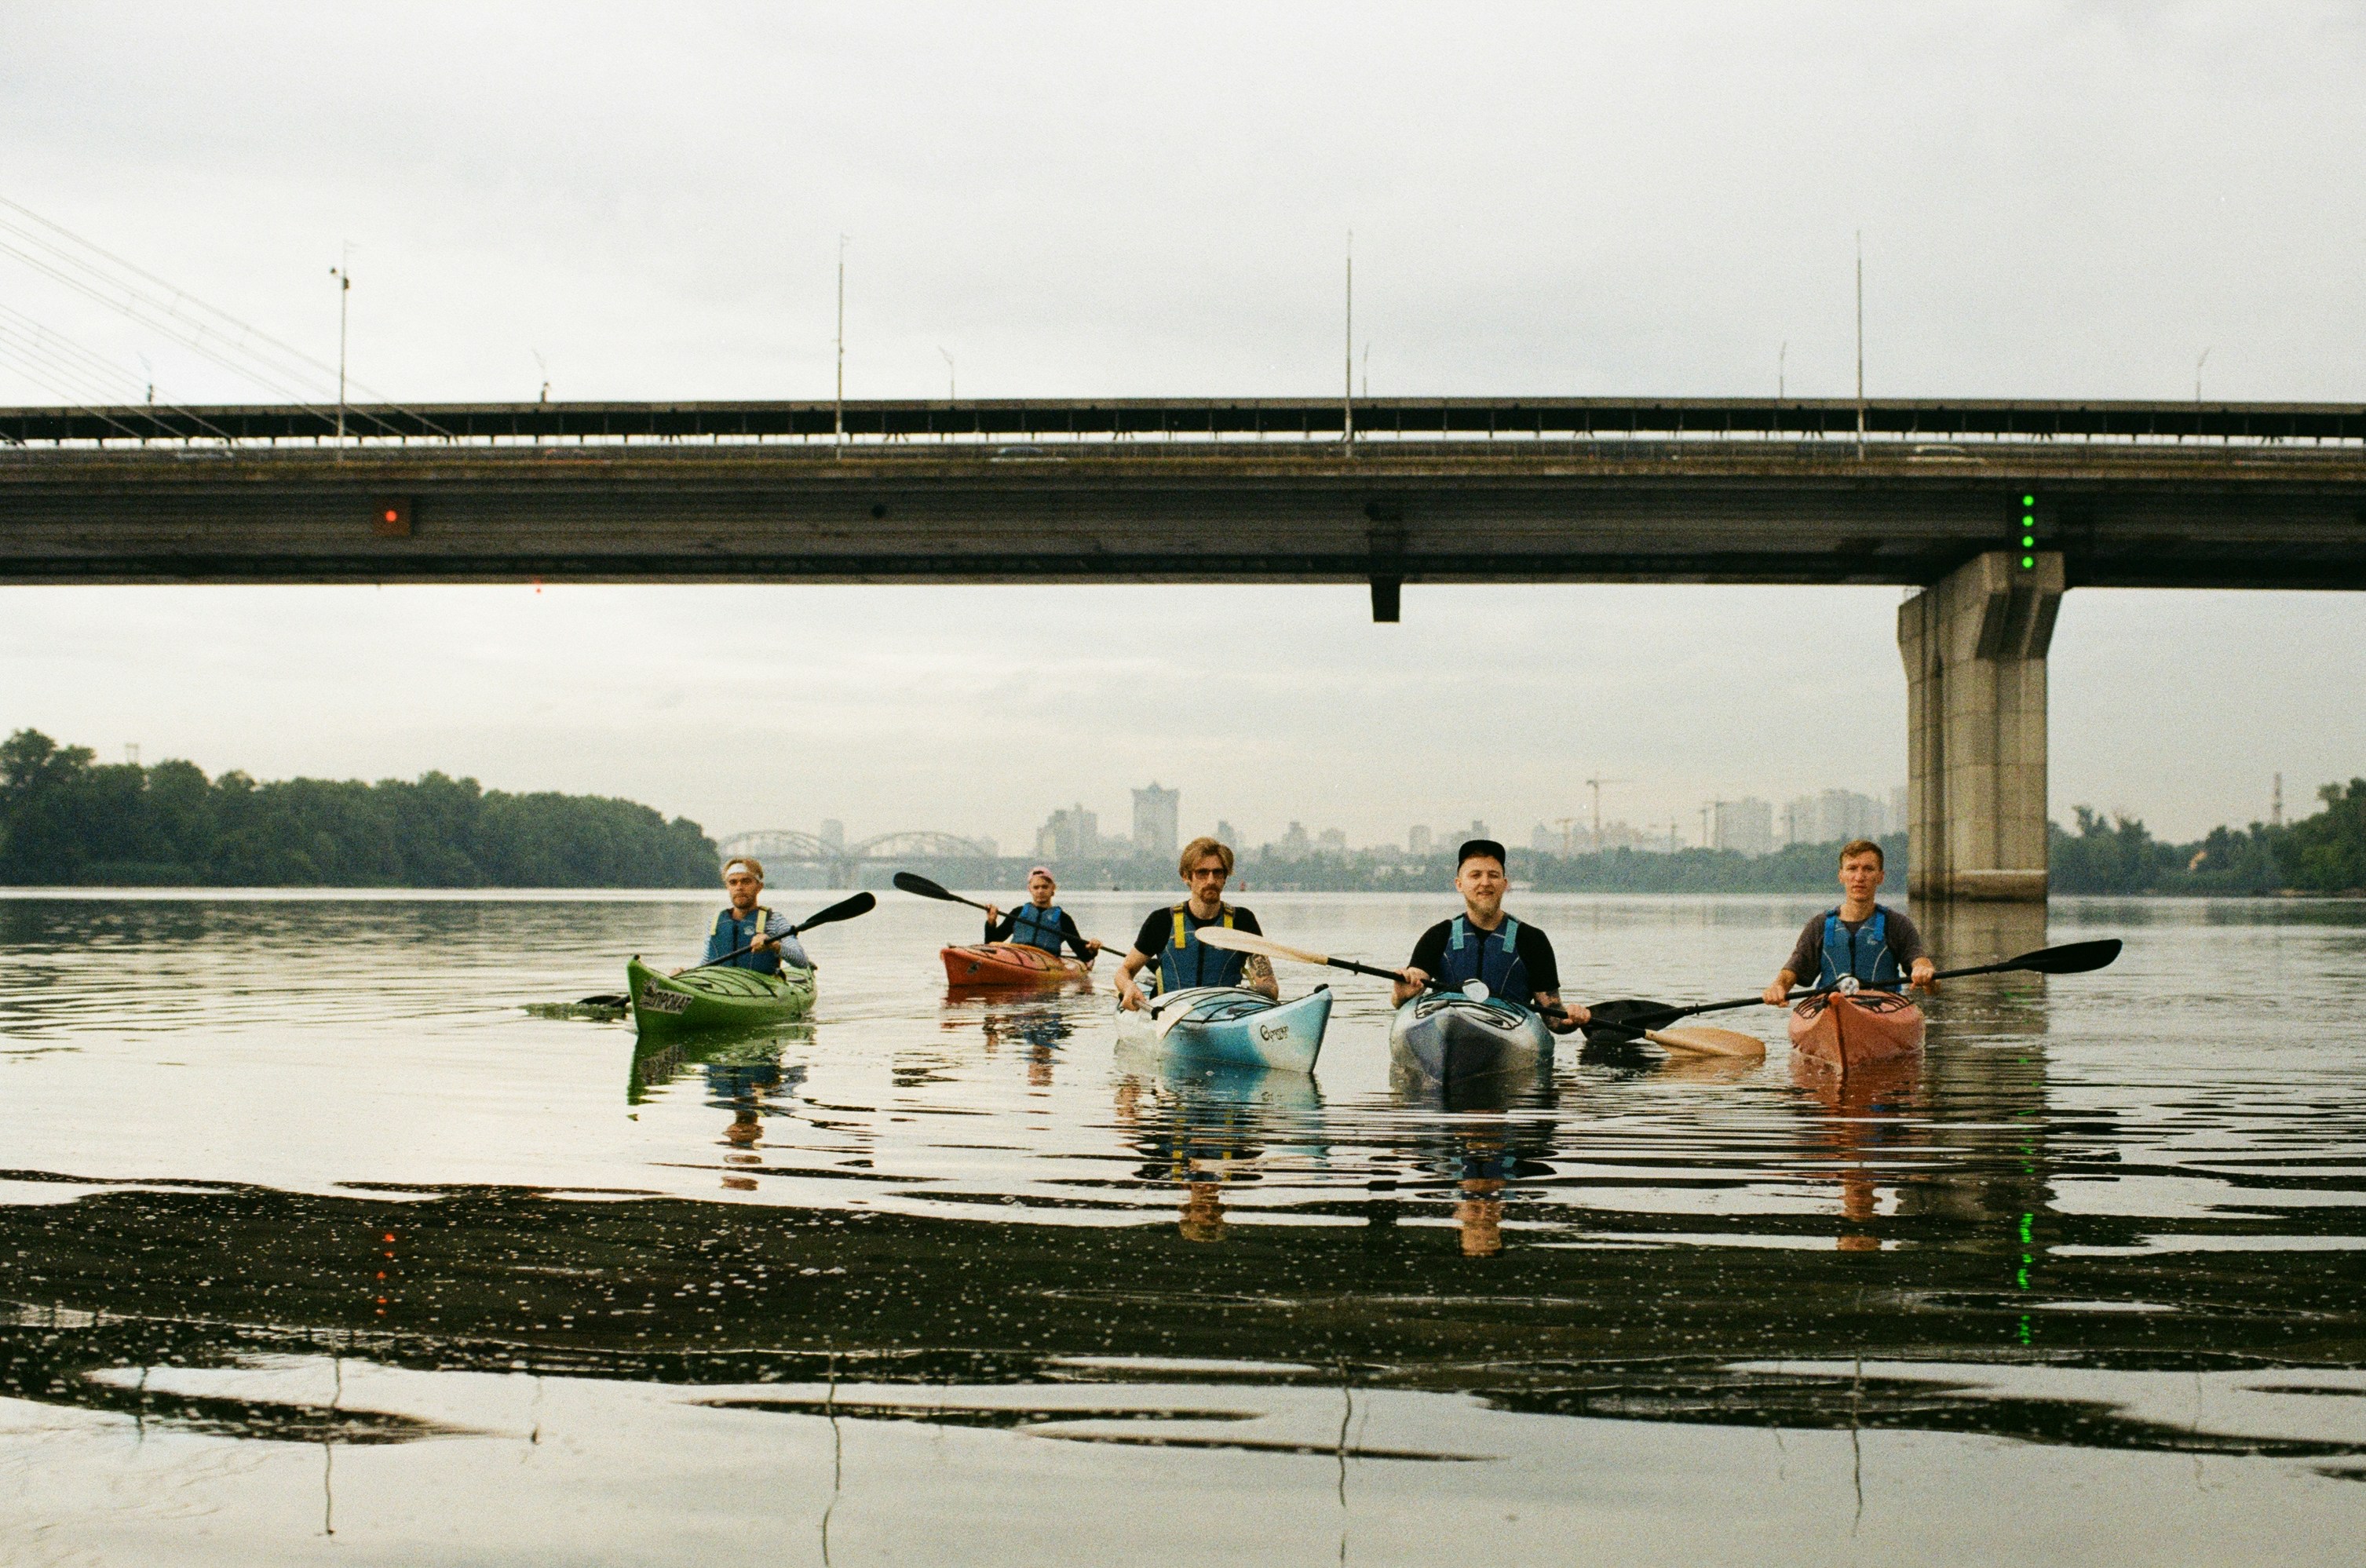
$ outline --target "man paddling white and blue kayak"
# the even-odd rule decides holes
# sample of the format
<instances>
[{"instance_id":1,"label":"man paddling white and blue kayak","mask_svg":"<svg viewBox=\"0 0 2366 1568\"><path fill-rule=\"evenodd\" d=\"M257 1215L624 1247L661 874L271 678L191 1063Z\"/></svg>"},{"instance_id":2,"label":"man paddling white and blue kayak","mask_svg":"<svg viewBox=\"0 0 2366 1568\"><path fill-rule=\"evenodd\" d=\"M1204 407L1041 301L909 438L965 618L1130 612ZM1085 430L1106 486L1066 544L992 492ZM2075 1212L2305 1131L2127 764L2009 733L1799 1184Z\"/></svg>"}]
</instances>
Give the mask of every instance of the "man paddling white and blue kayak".
<instances>
[{"instance_id":1,"label":"man paddling white and blue kayak","mask_svg":"<svg viewBox=\"0 0 2366 1568\"><path fill-rule=\"evenodd\" d=\"M1141 1011L1148 1001L1134 977L1155 963L1159 991L1169 993L1185 988L1242 987L1276 1000L1279 992L1268 960L1262 957L1212 947L1198 940L1201 929L1214 927L1262 934L1256 916L1248 910L1225 903L1222 897L1234 866L1234 852L1218 840L1204 835L1187 844L1178 859L1178 871L1190 891L1188 900L1149 914L1116 976L1119 1006L1125 1011Z\"/></svg>"},{"instance_id":2,"label":"man paddling white and blue kayak","mask_svg":"<svg viewBox=\"0 0 2366 1568\"><path fill-rule=\"evenodd\" d=\"M1190 898L1148 916L1118 974L1120 1044L1155 1050L1166 1058L1213 1065L1301 1072L1313 1071L1328 1021L1332 998L1327 987L1282 1004L1269 958L1205 939L1262 935L1253 913L1223 902L1222 895L1234 865L1233 850L1211 837L1200 837L1184 847L1177 868L1190 889ZM1147 999L1133 976L1155 964L1156 1000Z\"/></svg>"}]
</instances>

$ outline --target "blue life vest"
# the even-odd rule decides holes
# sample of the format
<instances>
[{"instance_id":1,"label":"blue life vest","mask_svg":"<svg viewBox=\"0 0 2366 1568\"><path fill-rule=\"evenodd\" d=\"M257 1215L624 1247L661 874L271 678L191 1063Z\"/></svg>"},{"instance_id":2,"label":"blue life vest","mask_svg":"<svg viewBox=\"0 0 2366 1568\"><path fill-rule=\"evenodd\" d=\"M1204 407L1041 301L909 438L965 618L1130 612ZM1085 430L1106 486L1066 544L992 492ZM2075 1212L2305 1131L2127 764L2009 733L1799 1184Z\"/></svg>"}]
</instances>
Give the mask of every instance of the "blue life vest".
<instances>
[{"instance_id":1,"label":"blue life vest","mask_svg":"<svg viewBox=\"0 0 2366 1568\"><path fill-rule=\"evenodd\" d=\"M780 950L741 952L725 961L723 956L749 945L766 933L773 913L761 906L753 909L749 918L742 922L728 906L719 913L707 947L708 962L723 961L725 967L734 967L777 974L782 967Z\"/></svg>"},{"instance_id":2,"label":"blue life vest","mask_svg":"<svg viewBox=\"0 0 2366 1568\"><path fill-rule=\"evenodd\" d=\"M1161 946L1159 958L1159 989L1163 993L1188 987L1239 985L1248 955L1209 946L1199 941L1187 917L1187 904L1179 903L1172 908L1172 940ZM1234 925L1234 911L1231 905L1220 905L1220 917L1211 924L1229 928Z\"/></svg>"},{"instance_id":3,"label":"blue life vest","mask_svg":"<svg viewBox=\"0 0 2366 1568\"><path fill-rule=\"evenodd\" d=\"M1828 913L1824 925L1819 988L1827 990L1852 973L1866 988L1890 991L1900 991L1905 977L1887 943L1887 911L1877 904L1872 915L1853 934L1842 925L1838 909Z\"/></svg>"},{"instance_id":4,"label":"blue life vest","mask_svg":"<svg viewBox=\"0 0 2366 1568\"><path fill-rule=\"evenodd\" d=\"M1063 912L1056 904L1039 909L1030 902L1011 911L1009 941L1058 955L1064 946Z\"/></svg>"},{"instance_id":5,"label":"blue life vest","mask_svg":"<svg viewBox=\"0 0 2366 1568\"><path fill-rule=\"evenodd\" d=\"M1452 922L1439 980L1449 987L1458 989L1471 979L1482 980L1490 993L1525 1007L1530 1005L1532 991L1524 960L1518 955L1516 940L1519 930L1516 921L1507 916L1494 932L1475 932L1465 916L1457 915Z\"/></svg>"}]
</instances>

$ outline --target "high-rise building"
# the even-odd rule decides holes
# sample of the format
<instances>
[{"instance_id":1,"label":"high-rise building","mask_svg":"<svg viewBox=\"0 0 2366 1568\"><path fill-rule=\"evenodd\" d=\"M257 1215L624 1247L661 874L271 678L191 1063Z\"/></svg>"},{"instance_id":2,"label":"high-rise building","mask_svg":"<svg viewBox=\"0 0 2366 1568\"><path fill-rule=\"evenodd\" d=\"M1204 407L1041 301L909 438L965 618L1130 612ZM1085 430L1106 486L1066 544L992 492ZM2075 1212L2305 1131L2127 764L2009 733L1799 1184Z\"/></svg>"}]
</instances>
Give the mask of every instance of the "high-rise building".
<instances>
[{"instance_id":1,"label":"high-rise building","mask_svg":"<svg viewBox=\"0 0 2366 1568\"><path fill-rule=\"evenodd\" d=\"M1417 824L1409 828L1407 837L1407 846L1409 854L1414 857L1426 857L1432 852L1433 845L1432 832L1427 826Z\"/></svg>"},{"instance_id":2,"label":"high-rise building","mask_svg":"<svg viewBox=\"0 0 2366 1568\"><path fill-rule=\"evenodd\" d=\"M1908 832L1911 824L1910 812L1910 799L1908 787L1901 785L1892 789L1889 794L1889 807L1884 831L1892 834Z\"/></svg>"},{"instance_id":3,"label":"high-rise building","mask_svg":"<svg viewBox=\"0 0 2366 1568\"><path fill-rule=\"evenodd\" d=\"M1279 841L1272 847L1279 857L1287 860L1298 860L1305 858L1312 851L1313 844L1301 823L1293 819Z\"/></svg>"},{"instance_id":4,"label":"high-rise building","mask_svg":"<svg viewBox=\"0 0 2366 1568\"><path fill-rule=\"evenodd\" d=\"M1538 822L1532 831L1531 848L1540 854L1560 854L1563 847L1560 834L1549 823Z\"/></svg>"},{"instance_id":5,"label":"high-rise building","mask_svg":"<svg viewBox=\"0 0 2366 1568\"><path fill-rule=\"evenodd\" d=\"M1242 842L1237 830L1227 821L1220 819L1216 824L1213 836L1221 843L1234 849L1237 856L1242 847Z\"/></svg>"},{"instance_id":6,"label":"high-rise building","mask_svg":"<svg viewBox=\"0 0 2366 1568\"><path fill-rule=\"evenodd\" d=\"M1761 857L1773 849L1774 812L1770 803L1753 797L1733 801L1717 801L1712 812L1711 847Z\"/></svg>"},{"instance_id":7,"label":"high-rise building","mask_svg":"<svg viewBox=\"0 0 2366 1568\"><path fill-rule=\"evenodd\" d=\"M1049 862L1082 860L1094 855L1099 847L1097 815L1078 804L1054 812L1039 831L1036 853Z\"/></svg>"},{"instance_id":8,"label":"high-rise building","mask_svg":"<svg viewBox=\"0 0 2366 1568\"><path fill-rule=\"evenodd\" d=\"M1324 852L1344 854L1347 851L1347 840L1344 830L1336 828L1322 830L1317 840L1317 846Z\"/></svg>"},{"instance_id":9,"label":"high-rise building","mask_svg":"<svg viewBox=\"0 0 2366 1568\"><path fill-rule=\"evenodd\" d=\"M1604 824L1598 836L1588 831L1588 836L1598 851L1617 849L1638 849L1647 846L1644 835L1631 824L1623 821L1615 820ZM1654 843L1650 847L1661 847L1660 844Z\"/></svg>"},{"instance_id":10,"label":"high-rise building","mask_svg":"<svg viewBox=\"0 0 2366 1568\"><path fill-rule=\"evenodd\" d=\"M1149 787L1133 790L1133 846L1138 852L1162 858L1173 857L1178 850L1179 790L1163 789L1154 781Z\"/></svg>"},{"instance_id":11,"label":"high-rise building","mask_svg":"<svg viewBox=\"0 0 2366 1568\"><path fill-rule=\"evenodd\" d=\"M1882 830L1882 805L1873 798L1849 790L1831 789L1822 791L1817 802L1817 842L1831 843L1876 836Z\"/></svg>"},{"instance_id":12,"label":"high-rise building","mask_svg":"<svg viewBox=\"0 0 2366 1568\"><path fill-rule=\"evenodd\" d=\"M845 832L843 824L839 820L824 820L820 824L817 836L824 846L831 851L842 851L845 846Z\"/></svg>"},{"instance_id":13,"label":"high-rise building","mask_svg":"<svg viewBox=\"0 0 2366 1568\"><path fill-rule=\"evenodd\" d=\"M1790 800L1784 807L1781 815L1782 841L1786 845L1820 843L1818 824L1817 801L1813 797L1803 796Z\"/></svg>"}]
</instances>

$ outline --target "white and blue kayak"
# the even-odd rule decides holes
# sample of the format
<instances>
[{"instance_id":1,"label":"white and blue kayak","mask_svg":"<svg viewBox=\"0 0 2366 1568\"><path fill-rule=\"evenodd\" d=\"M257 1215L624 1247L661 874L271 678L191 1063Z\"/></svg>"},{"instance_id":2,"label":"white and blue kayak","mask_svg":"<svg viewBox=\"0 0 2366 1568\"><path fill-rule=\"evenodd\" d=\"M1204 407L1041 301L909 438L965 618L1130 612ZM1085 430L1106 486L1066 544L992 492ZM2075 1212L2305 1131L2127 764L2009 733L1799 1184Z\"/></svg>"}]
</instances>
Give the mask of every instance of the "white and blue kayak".
<instances>
[{"instance_id":1,"label":"white and blue kayak","mask_svg":"<svg viewBox=\"0 0 2366 1568\"><path fill-rule=\"evenodd\" d=\"M1392 1054L1437 1083L1449 1084L1470 1078L1532 1068L1549 1058L1553 1038L1541 1014L1500 998L1430 990L1400 1004L1392 1019L1390 1035Z\"/></svg>"},{"instance_id":2,"label":"white and blue kayak","mask_svg":"<svg viewBox=\"0 0 2366 1568\"><path fill-rule=\"evenodd\" d=\"M1119 1043L1156 1054L1160 1059L1312 1073L1330 1016L1332 996L1326 986L1293 1001L1277 1002L1244 987L1196 987L1158 994L1144 1010L1119 1012Z\"/></svg>"}]
</instances>

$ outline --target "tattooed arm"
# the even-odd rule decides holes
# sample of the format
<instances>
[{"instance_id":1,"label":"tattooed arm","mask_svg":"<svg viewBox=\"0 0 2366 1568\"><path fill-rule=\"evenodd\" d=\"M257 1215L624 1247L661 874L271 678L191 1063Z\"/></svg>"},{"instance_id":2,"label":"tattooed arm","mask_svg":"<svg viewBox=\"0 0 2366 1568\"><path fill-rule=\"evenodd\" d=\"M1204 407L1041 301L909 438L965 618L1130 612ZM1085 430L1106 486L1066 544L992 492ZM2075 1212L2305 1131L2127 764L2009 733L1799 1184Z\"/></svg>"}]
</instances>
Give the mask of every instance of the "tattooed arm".
<instances>
[{"instance_id":1,"label":"tattooed arm","mask_svg":"<svg viewBox=\"0 0 2366 1568\"><path fill-rule=\"evenodd\" d=\"M1260 955L1251 955L1246 958L1242 982L1248 988L1278 1001L1279 989L1269 959Z\"/></svg>"}]
</instances>

